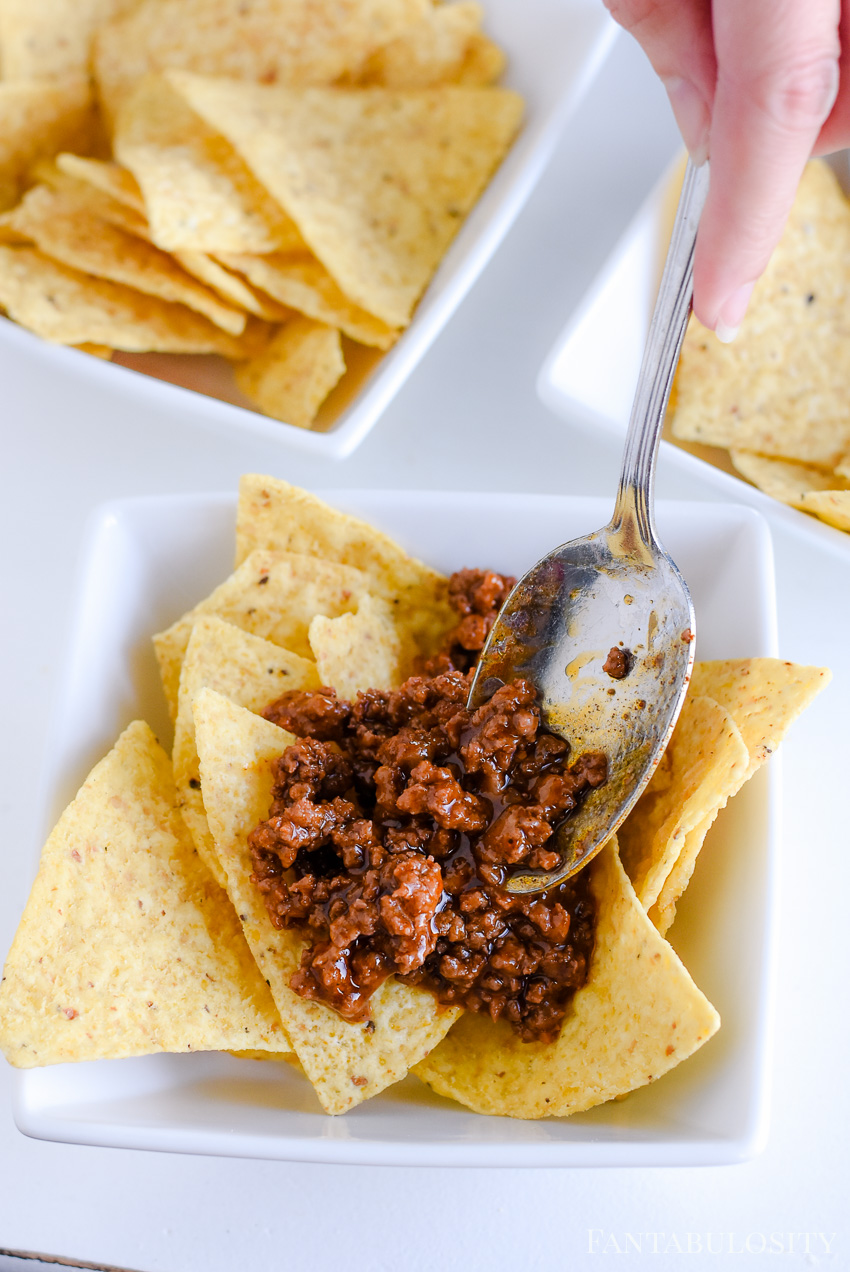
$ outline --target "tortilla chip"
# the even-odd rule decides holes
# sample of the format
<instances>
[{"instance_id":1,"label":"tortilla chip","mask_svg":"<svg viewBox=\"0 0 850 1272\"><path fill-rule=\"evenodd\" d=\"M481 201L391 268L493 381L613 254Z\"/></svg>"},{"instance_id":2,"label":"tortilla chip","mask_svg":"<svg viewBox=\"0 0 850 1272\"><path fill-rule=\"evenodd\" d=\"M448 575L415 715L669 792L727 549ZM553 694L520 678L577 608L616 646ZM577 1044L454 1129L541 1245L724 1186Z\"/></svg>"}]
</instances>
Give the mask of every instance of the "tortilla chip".
<instances>
[{"instance_id":1,"label":"tortilla chip","mask_svg":"<svg viewBox=\"0 0 850 1272\"><path fill-rule=\"evenodd\" d=\"M61 172L78 181L89 184L144 218L146 214L145 202L138 185L131 172L114 162L84 157L69 153L59 153L55 159L56 167Z\"/></svg>"},{"instance_id":2,"label":"tortilla chip","mask_svg":"<svg viewBox=\"0 0 850 1272\"><path fill-rule=\"evenodd\" d=\"M248 312L273 323L285 322L294 315L292 311L258 293L241 278L227 270L208 255L200 252L178 252L173 254L176 261L189 273L215 290L219 295Z\"/></svg>"},{"instance_id":3,"label":"tortilla chip","mask_svg":"<svg viewBox=\"0 0 850 1272\"><path fill-rule=\"evenodd\" d=\"M504 1021L494 1022L482 1014L466 1012L439 1046L413 1070L439 1094L456 1100L477 1112L521 1118L570 1115L615 1098L655 1080L695 1052L719 1027L719 1017L670 947L651 925L619 862L614 839L589 866L598 909L596 935L588 982L576 995L556 1043L523 1043Z\"/></svg>"},{"instance_id":4,"label":"tortilla chip","mask_svg":"<svg viewBox=\"0 0 850 1272\"><path fill-rule=\"evenodd\" d=\"M193 626L203 615L215 615L252 634L263 637L308 660L311 653L308 638L309 624L316 614L332 617L356 610L362 598L370 589L370 580L362 571L299 553L260 550L251 554L223 584L165 631L153 637L165 693L172 719L176 719L180 671Z\"/></svg>"},{"instance_id":5,"label":"tortilla chip","mask_svg":"<svg viewBox=\"0 0 850 1272\"><path fill-rule=\"evenodd\" d=\"M371 998L371 1022L348 1023L330 1007L301 997L288 987L306 942L295 930L279 930L271 924L261 891L251 883L252 864L246 838L255 825L268 816L272 785L271 764L294 739L292 735L207 689L197 695L194 711L203 796L218 855L227 875L229 896L242 920L244 932L262 974L267 981L293 1047L326 1112L342 1113L403 1078L410 1067L436 1045L459 1015L457 1010L440 1008L429 991L402 984L390 977Z\"/></svg>"},{"instance_id":6,"label":"tortilla chip","mask_svg":"<svg viewBox=\"0 0 850 1272\"><path fill-rule=\"evenodd\" d=\"M192 710L194 700L201 688L211 688L239 705L258 712L289 689L314 689L325 683L319 677L315 663L302 658L270 642L249 634L214 616L204 616L194 624L181 669L173 751L174 774L179 806L201 858L221 886L226 886L226 879L217 857L209 829L200 788L200 776Z\"/></svg>"},{"instance_id":7,"label":"tortilla chip","mask_svg":"<svg viewBox=\"0 0 850 1272\"><path fill-rule=\"evenodd\" d=\"M780 745L789 727L831 680L831 672L826 668L807 666L772 658L696 662L693 670L690 691L694 695L707 695L731 714L747 748L749 759L746 777L750 777Z\"/></svg>"},{"instance_id":8,"label":"tortilla chip","mask_svg":"<svg viewBox=\"0 0 850 1272\"><path fill-rule=\"evenodd\" d=\"M832 472L799 463L758 455L748 451L733 449L730 453L734 465L738 472L767 494L785 503L798 508L805 508L805 497L812 491L832 491L844 487L845 483Z\"/></svg>"},{"instance_id":9,"label":"tortilla chip","mask_svg":"<svg viewBox=\"0 0 850 1272\"><path fill-rule=\"evenodd\" d=\"M657 900L648 910L648 917L661 935L665 935L675 919L678 901L689 884L698 858L710 829L716 819L716 813L712 810L700 824L686 834L680 853L660 889Z\"/></svg>"},{"instance_id":10,"label":"tortilla chip","mask_svg":"<svg viewBox=\"0 0 850 1272\"><path fill-rule=\"evenodd\" d=\"M247 947L229 901L198 860L176 808L170 763L146 724L136 721L122 734L113 750L96 766L46 842L38 874L8 958L0 994L0 1042L9 1062L19 1067L175 1051L288 1048L278 1014Z\"/></svg>"},{"instance_id":11,"label":"tortilla chip","mask_svg":"<svg viewBox=\"0 0 850 1272\"><path fill-rule=\"evenodd\" d=\"M410 90L459 81L472 37L479 32L483 15L482 7L474 0L459 0L431 8L419 20L408 27L393 40L374 51L367 59L356 78L356 84Z\"/></svg>"},{"instance_id":12,"label":"tortilla chip","mask_svg":"<svg viewBox=\"0 0 850 1272\"><path fill-rule=\"evenodd\" d=\"M358 692L372 688L390 690L397 688L412 670L404 642L395 626L390 606L380 598L364 596L356 612L334 618L316 616L309 626L309 641L315 658L320 684L334 687L341 699L353 700Z\"/></svg>"},{"instance_id":13,"label":"tortilla chip","mask_svg":"<svg viewBox=\"0 0 850 1272\"><path fill-rule=\"evenodd\" d=\"M36 80L19 83L0 82L0 211L13 205L17 200L25 173L33 162L70 145L85 148L93 126L92 104L88 79L82 76L69 76L57 81Z\"/></svg>"},{"instance_id":14,"label":"tortilla chip","mask_svg":"<svg viewBox=\"0 0 850 1272\"><path fill-rule=\"evenodd\" d=\"M94 33L104 22L125 12L136 0L0 0L0 71L4 80L54 79L70 74L87 74L89 67Z\"/></svg>"},{"instance_id":15,"label":"tortilla chip","mask_svg":"<svg viewBox=\"0 0 850 1272\"><path fill-rule=\"evenodd\" d=\"M840 530L850 531L850 490L832 490L824 492L815 492L804 495L802 503L803 510L812 513L828 524Z\"/></svg>"},{"instance_id":16,"label":"tortilla chip","mask_svg":"<svg viewBox=\"0 0 850 1272\"><path fill-rule=\"evenodd\" d=\"M282 327L258 357L236 367L234 377L237 385L266 415L297 427L310 428L322 403L346 371L339 332L335 329L302 316L293 318Z\"/></svg>"},{"instance_id":17,"label":"tortilla chip","mask_svg":"<svg viewBox=\"0 0 850 1272\"><path fill-rule=\"evenodd\" d=\"M829 166L817 160L807 166L783 237L755 290L737 339L731 344L722 344L693 318L689 326L676 379L678 398L671 425L676 438L745 450L832 468L850 448L850 412L847 401L850 378L850 326L847 319L850 290L850 206Z\"/></svg>"},{"instance_id":18,"label":"tortilla chip","mask_svg":"<svg viewBox=\"0 0 850 1272\"><path fill-rule=\"evenodd\" d=\"M108 115L112 115L135 82L148 72L180 67L204 73L269 84L330 84L360 65L373 48L385 43L427 11L428 0L265 0L261 3L234 4L232 0L145 0L125 17L104 27L97 36L94 61L100 94Z\"/></svg>"},{"instance_id":19,"label":"tortilla chip","mask_svg":"<svg viewBox=\"0 0 850 1272\"><path fill-rule=\"evenodd\" d=\"M504 73L507 65L507 57L503 49L483 34L472 35L468 46L465 59L457 78L458 83L470 86L486 86L497 82Z\"/></svg>"},{"instance_id":20,"label":"tortilla chip","mask_svg":"<svg viewBox=\"0 0 850 1272\"><path fill-rule=\"evenodd\" d=\"M245 313L223 304L215 294L190 277L167 255L152 245L88 212L70 195L41 184L30 190L8 219L13 228L30 237L42 253L86 274L123 284L137 291L185 306L204 315L217 326L238 336L245 330Z\"/></svg>"},{"instance_id":21,"label":"tortilla chip","mask_svg":"<svg viewBox=\"0 0 850 1272\"><path fill-rule=\"evenodd\" d=\"M749 757L747 749L731 713L710 698L697 695L693 690L686 700L668 747L658 784L654 777L619 831L620 853L626 870L644 909L651 908L681 851L687 835L707 819L715 816L747 778Z\"/></svg>"},{"instance_id":22,"label":"tortilla chip","mask_svg":"<svg viewBox=\"0 0 850 1272\"><path fill-rule=\"evenodd\" d=\"M112 356L113 350L108 346L86 343L74 346L72 346L80 351L103 360L110 360Z\"/></svg>"},{"instance_id":23,"label":"tortilla chip","mask_svg":"<svg viewBox=\"0 0 850 1272\"><path fill-rule=\"evenodd\" d=\"M224 265L245 275L249 282L281 303L317 321L338 328L353 340L365 345L386 350L396 341L400 333L349 301L324 267L310 253L274 254L263 256L227 253L217 254Z\"/></svg>"},{"instance_id":24,"label":"tortilla chip","mask_svg":"<svg viewBox=\"0 0 850 1272\"><path fill-rule=\"evenodd\" d=\"M837 476L842 478L850 482L850 455L845 455L837 465L834 470Z\"/></svg>"},{"instance_id":25,"label":"tortilla chip","mask_svg":"<svg viewBox=\"0 0 850 1272\"><path fill-rule=\"evenodd\" d=\"M28 248L0 247L0 302L15 321L51 342L63 344L94 343L125 350L194 353L220 353L233 358L245 357L246 349L237 340L185 306L172 304L110 281L89 277Z\"/></svg>"},{"instance_id":26,"label":"tortilla chip","mask_svg":"<svg viewBox=\"0 0 850 1272\"><path fill-rule=\"evenodd\" d=\"M76 203L90 213L148 242L150 238L149 228L145 216L132 208L125 199L118 199L104 190L105 181L94 184L89 173L85 178L70 174L66 161L70 159L79 160L78 156L64 154L49 160L41 160L32 166L28 174L30 184L41 183L73 198ZM61 169L58 163L63 160Z\"/></svg>"},{"instance_id":27,"label":"tortilla chip","mask_svg":"<svg viewBox=\"0 0 850 1272\"><path fill-rule=\"evenodd\" d=\"M294 220L307 243L350 300L393 327L406 326L415 305L465 217L485 187L517 132L522 111L522 98L509 90L447 87L408 93L382 89L291 89L210 79L177 71L170 80L199 114L228 138L263 183Z\"/></svg>"},{"instance_id":28,"label":"tortilla chip","mask_svg":"<svg viewBox=\"0 0 850 1272\"><path fill-rule=\"evenodd\" d=\"M161 76L148 76L137 86L117 115L113 144L117 158L134 174L142 191L154 243L166 251L237 252L266 252L304 248L303 241L293 222L265 190L227 140L207 126Z\"/></svg>"},{"instance_id":29,"label":"tortilla chip","mask_svg":"<svg viewBox=\"0 0 850 1272\"><path fill-rule=\"evenodd\" d=\"M444 576L410 555L377 528L329 506L312 494L275 478L250 474L240 480L236 535L238 564L257 548L307 553L359 569L369 577L371 590L390 602L400 631L410 634L422 653L431 654L456 621L447 599L447 581Z\"/></svg>"}]
</instances>

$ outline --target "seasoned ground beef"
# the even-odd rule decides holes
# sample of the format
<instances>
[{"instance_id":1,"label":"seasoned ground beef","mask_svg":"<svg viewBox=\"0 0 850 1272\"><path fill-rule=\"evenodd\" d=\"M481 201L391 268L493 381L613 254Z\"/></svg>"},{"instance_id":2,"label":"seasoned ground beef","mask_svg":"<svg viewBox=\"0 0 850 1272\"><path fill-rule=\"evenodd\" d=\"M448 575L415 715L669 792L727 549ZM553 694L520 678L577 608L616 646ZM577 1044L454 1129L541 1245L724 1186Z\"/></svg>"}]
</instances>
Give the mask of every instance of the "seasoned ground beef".
<instances>
[{"instance_id":1,"label":"seasoned ground beef","mask_svg":"<svg viewBox=\"0 0 850 1272\"><path fill-rule=\"evenodd\" d=\"M631 668L631 661L632 657L630 651L622 648L612 647L603 666L603 671L615 679L621 679L627 676Z\"/></svg>"},{"instance_id":2,"label":"seasoned ground beef","mask_svg":"<svg viewBox=\"0 0 850 1272\"><path fill-rule=\"evenodd\" d=\"M451 597L460 617L443 654L394 692L366 691L352 703L339 701L332 690L288 692L263 714L299 737L275 763L273 803L269 816L249 836L255 876L275 926L297 928L312 936L290 984L302 996L327 1003L351 1021L368 1016L370 994L391 974L431 990L439 1001L507 1019L522 1039L553 1040L557 1035L570 998L585 981L593 942L595 910L585 872L543 895L510 895L503 886L512 866L554 868L560 857L548 846L553 832L588 790L606 781L607 759L596 752L571 761L567 742L543 729L533 687L525 680L503 686L476 712L465 709L474 660L513 581L491 572L463 571L451 580Z\"/></svg>"}]
</instances>

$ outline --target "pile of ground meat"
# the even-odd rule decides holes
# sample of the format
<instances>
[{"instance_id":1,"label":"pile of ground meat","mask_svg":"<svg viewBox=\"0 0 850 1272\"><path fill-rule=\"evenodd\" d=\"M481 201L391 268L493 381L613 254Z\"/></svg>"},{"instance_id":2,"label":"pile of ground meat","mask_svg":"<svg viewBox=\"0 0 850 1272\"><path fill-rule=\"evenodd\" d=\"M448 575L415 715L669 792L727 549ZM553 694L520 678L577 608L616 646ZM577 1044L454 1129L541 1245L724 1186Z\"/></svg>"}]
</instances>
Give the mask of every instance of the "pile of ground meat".
<instances>
[{"instance_id":1,"label":"pile of ground meat","mask_svg":"<svg viewBox=\"0 0 850 1272\"><path fill-rule=\"evenodd\" d=\"M459 618L442 655L394 692L366 691L352 703L340 701L332 689L288 692L263 714L299 738L275 763L272 809L249 837L255 875L275 926L301 929L311 937L291 984L300 995L329 1004L348 1020L366 1019L371 995L389 974L428 988L439 1001L507 1019L523 1040L551 1040L557 1037L569 1001L586 978L593 942L595 911L585 872L542 895L511 895L502 887L513 866L555 868L560 856L548 845L553 832L588 790L607 780L606 758L595 752L571 761L568 743L543 729L533 687L523 679L499 688L487 703L472 713L466 707L474 661L514 580L486 571L464 571L451 578L450 595Z\"/></svg>"}]
</instances>

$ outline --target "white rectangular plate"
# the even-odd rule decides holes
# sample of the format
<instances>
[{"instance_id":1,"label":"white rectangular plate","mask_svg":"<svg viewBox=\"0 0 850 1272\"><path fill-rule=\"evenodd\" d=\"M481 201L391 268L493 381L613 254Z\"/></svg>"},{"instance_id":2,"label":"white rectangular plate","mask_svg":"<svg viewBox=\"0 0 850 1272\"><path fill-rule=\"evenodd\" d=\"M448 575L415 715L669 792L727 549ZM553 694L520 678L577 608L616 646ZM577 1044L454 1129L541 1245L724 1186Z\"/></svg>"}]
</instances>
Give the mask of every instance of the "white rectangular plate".
<instances>
[{"instance_id":1,"label":"white rectangular plate","mask_svg":"<svg viewBox=\"0 0 850 1272\"><path fill-rule=\"evenodd\" d=\"M704 1164L741 1160L759 1149L766 1129L770 943L773 903L776 761L745 787L713 829L670 937L693 977L721 1012L722 1030L700 1053L658 1082L628 1097L570 1119L525 1122L471 1114L411 1078L340 1118L324 1116L307 1082L284 1063L247 1061L220 1054L164 1055L30 1070L17 1075L15 1120L31 1136L67 1142L208 1154L350 1163L501 1166ZM44 798L44 833L121 730L136 717L146 718L167 746L170 730L149 637L194 604L228 574L233 561L234 499L222 496L188 495L118 501L105 506L93 517L79 581L79 603L54 724ZM329 501L374 523L446 573L467 565L520 573L552 546L604 524L611 510L606 500L547 496L401 492L333 492ZM776 654L772 545L764 521L748 508L704 504L697 519L690 505L673 503L658 508L659 532L690 584L697 613L697 657L714 658Z\"/></svg>"},{"instance_id":2,"label":"white rectangular plate","mask_svg":"<svg viewBox=\"0 0 850 1272\"><path fill-rule=\"evenodd\" d=\"M516 142L457 236L416 311L411 325L391 351L378 359L371 351L351 346L353 377L346 377L320 413L317 430L300 429L255 413L233 384L229 367L222 359L151 354L118 356L130 366L106 363L72 349L53 346L0 318L0 339L14 348L23 344L31 353L36 341L44 358L46 376L120 377L123 391L148 401L153 411L187 414L216 431L234 432L290 445L312 454L343 458L362 441L455 310L503 238L543 171L560 133L603 62L616 29L599 0L485 0L485 30L508 52L509 66L503 83L521 93L526 103L525 121Z\"/></svg>"},{"instance_id":3,"label":"white rectangular plate","mask_svg":"<svg viewBox=\"0 0 850 1272\"><path fill-rule=\"evenodd\" d=\"M666 254L684 162L677 158L660 180L620 240L544 362L538 378L538 394L551 409L583 430L625 436L649 325ZM684 473L694 474L714 487L723 497L751 505L767 517L807 537L815 545L850 556L850 536L772 498L742 479L735 471L725 449L669 440L667 427L660 447L663 460Z\"/></svg>"}]
</instances>

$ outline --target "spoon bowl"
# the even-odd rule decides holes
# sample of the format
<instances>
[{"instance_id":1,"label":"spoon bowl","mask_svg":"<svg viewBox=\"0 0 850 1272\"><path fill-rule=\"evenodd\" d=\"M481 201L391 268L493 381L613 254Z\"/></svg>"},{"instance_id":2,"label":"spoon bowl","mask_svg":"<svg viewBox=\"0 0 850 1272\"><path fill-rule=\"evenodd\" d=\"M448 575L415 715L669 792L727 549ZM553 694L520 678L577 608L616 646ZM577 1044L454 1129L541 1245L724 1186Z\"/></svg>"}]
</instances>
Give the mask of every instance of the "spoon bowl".
<instances>
[{"instance_id":1,"label":"spoon bowl","mask_svg":"<svg viewBox=\"0 0 850 1272\"><path fill-rule=\"evenodd\" d=\"M501 684L525 677L537 688L545 727L569 741L574 757L593 751L605 753L608 763L608 780L591 791L555 832L552 845L562 854L559 866L551 871L517 869L504 885L510 892L543 892L577 872L614 833L649 782L670 737L686 693L694 658L695 619L687 584L656 536L653 513L654 473L662 422L691 307L694 244L708 183L707 165L697 169L689 162L645 352L628 431L614 516L609 526L551 551L519 580L499 614L480 658L467 702L471 709L483 705Z\"/></svg>"}]
</instances>

